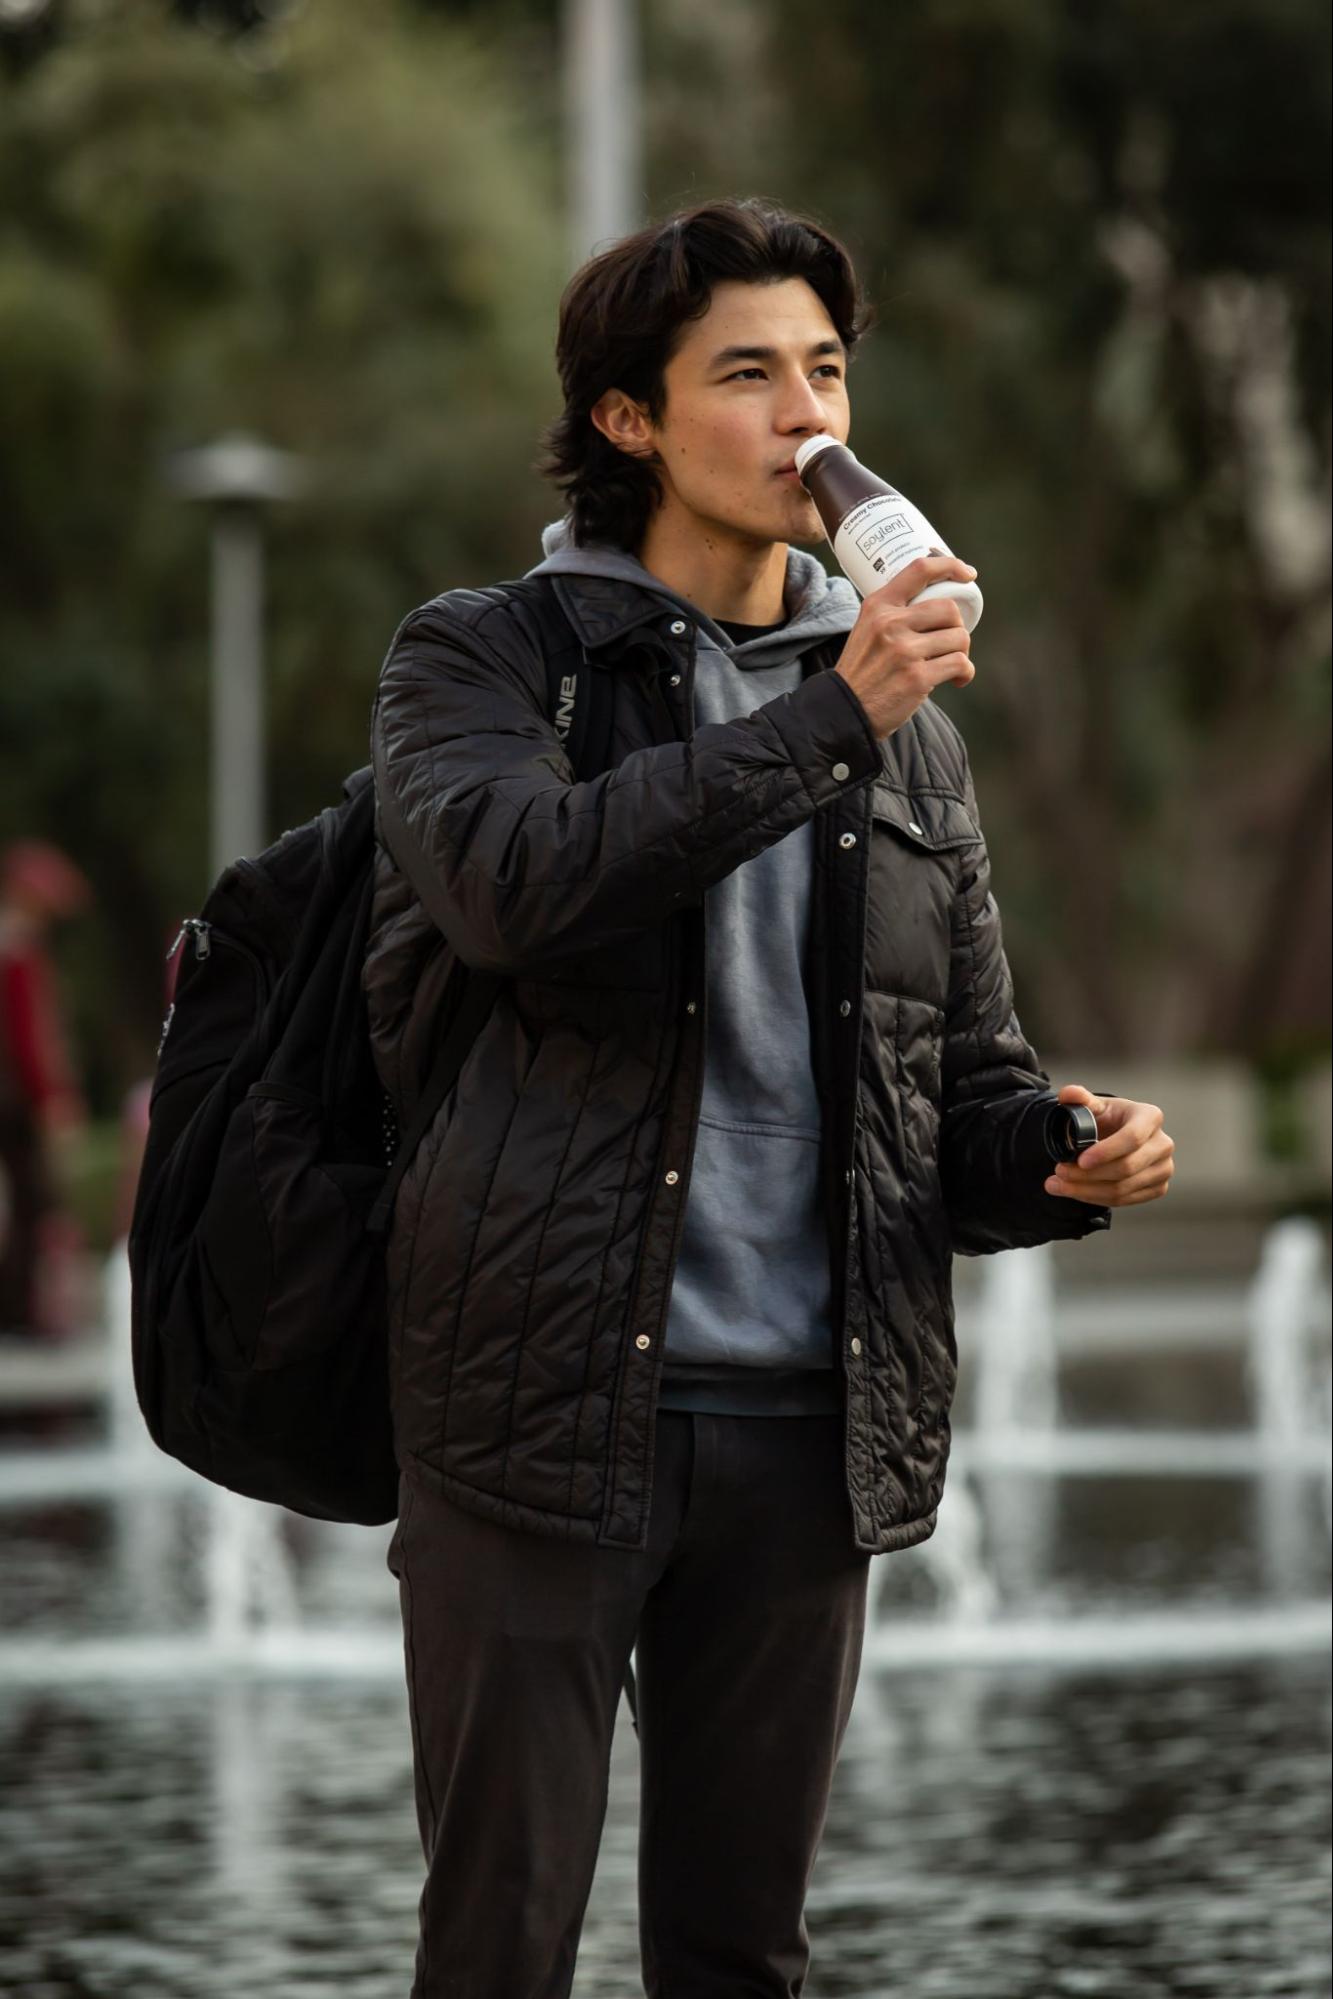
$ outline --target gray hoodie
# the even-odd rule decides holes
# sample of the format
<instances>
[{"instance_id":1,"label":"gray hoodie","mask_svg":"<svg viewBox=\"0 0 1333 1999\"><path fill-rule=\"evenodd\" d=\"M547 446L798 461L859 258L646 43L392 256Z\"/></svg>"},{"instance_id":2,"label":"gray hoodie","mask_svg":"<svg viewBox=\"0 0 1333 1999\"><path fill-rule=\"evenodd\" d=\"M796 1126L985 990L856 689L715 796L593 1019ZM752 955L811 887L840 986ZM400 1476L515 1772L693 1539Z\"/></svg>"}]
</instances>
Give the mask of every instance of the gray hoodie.
<instances>
[{"instance_id":1,"label":"gray hoodie","mask_svg":"<svg viewBox=\"0 0 1333 1999\"><path fill-rule=\"evenodd\" d=\"M819 1188L821 1121L813 1071L803 970L808 945L814 824L810 820L706 890L706 1046L702 1104L681 1245L668 1312L661 1405L759 1414L835 1408L828 1243ZM528 573L612 577L634 584L690 618L698 632L693 696L696 724L723 722L750 712L802 683L801 656L815 643L850 630L860 610L856 591L807 552L789 547L782 628L736 646L718 624L647 571L633 555L607 545L574 545L564 521L543 531L544 560Z\"/></svg>"}]
</instances>

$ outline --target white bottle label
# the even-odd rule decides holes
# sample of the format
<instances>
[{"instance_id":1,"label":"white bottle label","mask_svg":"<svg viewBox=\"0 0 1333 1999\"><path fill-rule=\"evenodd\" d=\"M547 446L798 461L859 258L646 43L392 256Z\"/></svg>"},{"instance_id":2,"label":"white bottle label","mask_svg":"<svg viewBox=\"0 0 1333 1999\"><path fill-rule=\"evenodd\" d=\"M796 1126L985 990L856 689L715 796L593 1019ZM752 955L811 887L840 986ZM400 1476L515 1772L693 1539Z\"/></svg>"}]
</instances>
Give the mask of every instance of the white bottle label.
<instances>
[{"instance_id":1,"label":"white bottle label","mask_svg":"<svg viewBox=\"0 0 1333 1999\"><path fill-rule=\"evenodd\" d=\"M833 550L839 565L863 596L881 587L918 556L953 553L919 509L895 490L873 496L851 510L843 519L833 540Z\"/></svg>"}]
</instances>

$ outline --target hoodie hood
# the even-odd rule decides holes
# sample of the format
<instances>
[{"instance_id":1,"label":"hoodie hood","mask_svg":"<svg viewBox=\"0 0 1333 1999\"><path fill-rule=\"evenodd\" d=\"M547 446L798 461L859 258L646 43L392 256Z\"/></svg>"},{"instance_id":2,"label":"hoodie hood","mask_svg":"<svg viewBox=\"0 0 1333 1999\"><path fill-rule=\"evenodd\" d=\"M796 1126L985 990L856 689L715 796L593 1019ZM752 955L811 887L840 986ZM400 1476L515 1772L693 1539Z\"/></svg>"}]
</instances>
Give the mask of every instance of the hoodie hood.
<instances>
[{"instance_id":1,"label":"hoodie hood","mask_svg":"<svg viewBox=\"0 0 1333 1999\"><path fill-rule=\"evenodd\" d=\"M542 532L543 560L526 573L598 580L595 619L586 615L592 608L586 592L561 593L567 609L584 627L588 643L597 643L658 609L684 613L741 669L773 664L775 656L789 658L825 638L849 632L859 613L861 599L843 576L831 575L813 554L789 545L784 593L785 622L779 630L735 645L723 628L686 598L649 572L634 555L608 544L575 544L568 517L549 524Z\"/></svg>"}]
</instances>

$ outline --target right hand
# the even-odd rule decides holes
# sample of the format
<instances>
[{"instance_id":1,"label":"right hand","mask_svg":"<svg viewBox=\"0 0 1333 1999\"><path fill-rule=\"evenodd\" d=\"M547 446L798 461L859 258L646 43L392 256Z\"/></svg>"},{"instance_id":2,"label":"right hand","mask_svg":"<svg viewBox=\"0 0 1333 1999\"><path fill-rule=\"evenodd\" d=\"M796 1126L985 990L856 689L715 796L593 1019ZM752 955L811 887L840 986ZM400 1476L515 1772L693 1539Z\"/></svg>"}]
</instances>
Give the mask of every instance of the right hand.
<instances>
[{"instance_id":1,"label":"right hand","mask_svg":"<svg viewBox=\"0 0 1333 1999\"><path fill-rule=\"evenodd\" d=\"M933 598L917 605L909 601L930 584L943 580L973 581L976 571L953 556L919 557L865 598L835 671L842 675L865 709L874 735L881 740L903 724L939 684L967 685L976 672L969 659L971 634L966 630L959 605L952 598Z\"/></svg>"}]
</instances>

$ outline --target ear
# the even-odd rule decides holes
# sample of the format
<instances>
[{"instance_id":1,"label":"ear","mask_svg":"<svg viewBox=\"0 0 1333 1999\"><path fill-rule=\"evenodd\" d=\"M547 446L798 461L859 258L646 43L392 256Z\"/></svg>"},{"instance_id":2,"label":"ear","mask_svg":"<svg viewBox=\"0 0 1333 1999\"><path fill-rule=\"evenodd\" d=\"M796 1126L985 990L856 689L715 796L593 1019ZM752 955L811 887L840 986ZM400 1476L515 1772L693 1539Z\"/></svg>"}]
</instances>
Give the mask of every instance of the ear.
<instances>
[{"instance_id":1,"label":"ear","mask_svg":"<svg viewBox=\"0 0 1333 1999\"><path fill-rule=\"evenodd\" d=\"M591 421L617 448L634 457L652 457L655 453L653 427L645 407L636 402L620 389L612 389L603 393L590 412Z\"/></svg>"}]
</instances>

